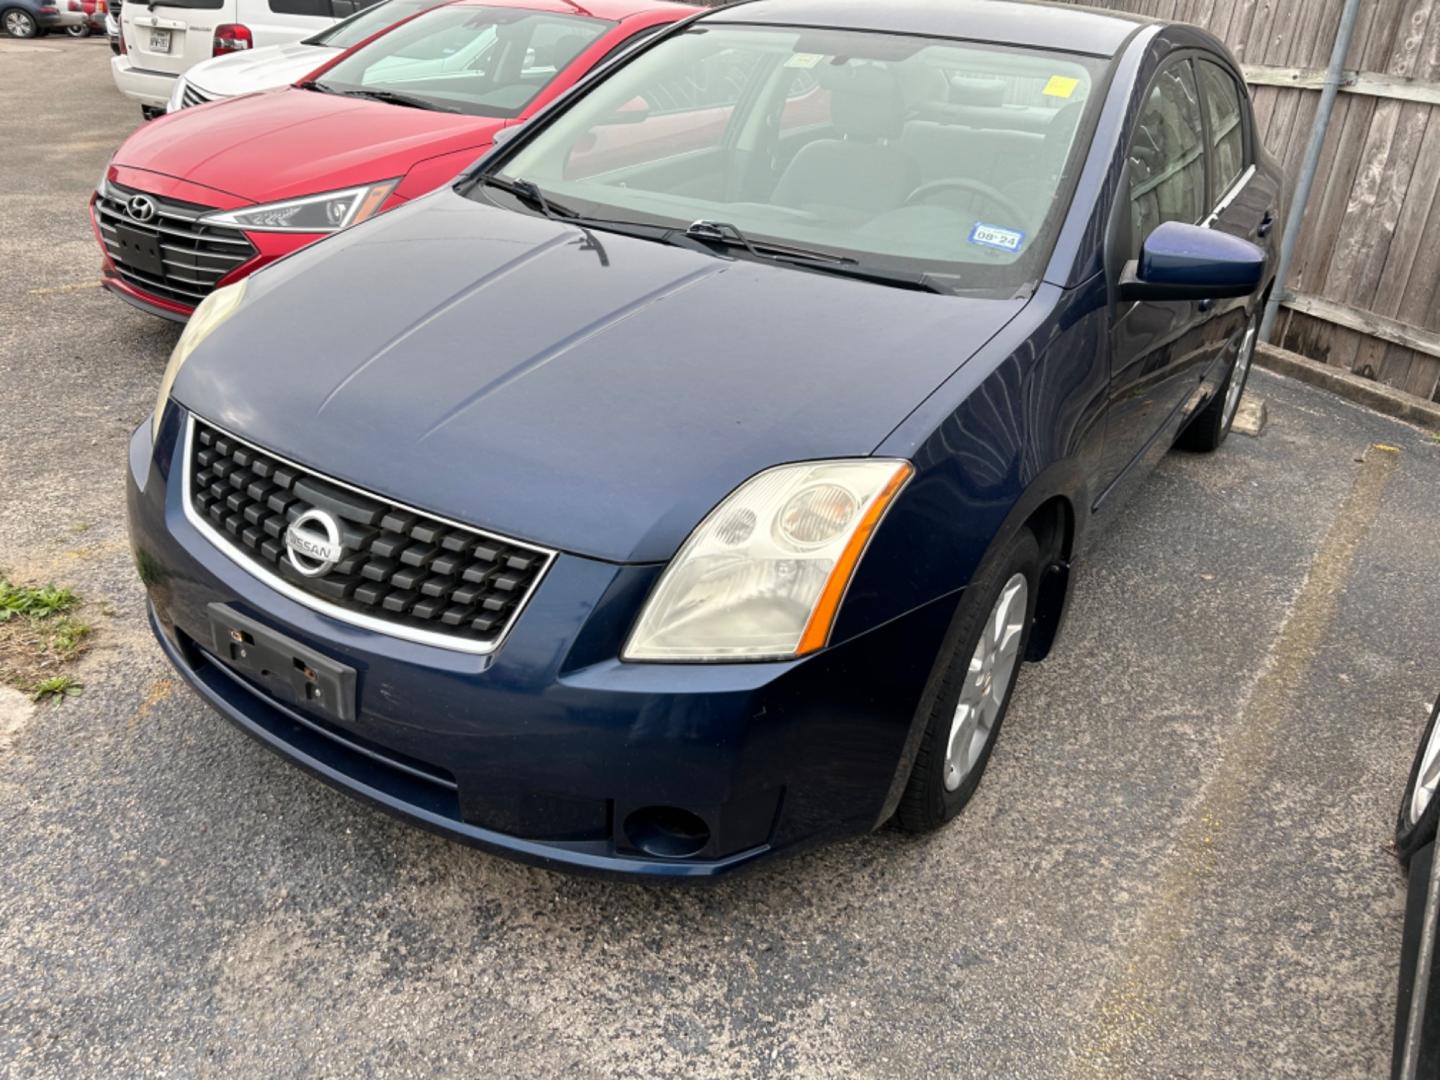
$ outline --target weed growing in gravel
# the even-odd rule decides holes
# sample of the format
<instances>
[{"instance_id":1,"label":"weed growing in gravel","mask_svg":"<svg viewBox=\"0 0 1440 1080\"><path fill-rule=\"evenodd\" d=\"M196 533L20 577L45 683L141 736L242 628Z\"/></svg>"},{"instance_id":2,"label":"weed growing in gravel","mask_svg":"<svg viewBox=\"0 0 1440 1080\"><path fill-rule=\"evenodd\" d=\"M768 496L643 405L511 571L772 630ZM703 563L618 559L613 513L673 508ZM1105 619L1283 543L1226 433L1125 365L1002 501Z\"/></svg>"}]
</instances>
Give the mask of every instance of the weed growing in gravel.
<instances>
[{"instance_id":1,"label":"weed growing in gravel","mask_svg":"<svg viewBox=\"0 0 1440 1080\"><path fill-rule=\"evenodd\" d=\"M85 641L94 629L91 625L68 617L60 617L52 627L48 627L47 649L60 660L70 660L76 658L84 649Z\"/></svg>"},{"instance_id":2,"label":"weed growing in gravel","mask_svg":"<svg viewBox=\"0 0 1440 1080\"><path fill-rule=\"evenodd\" d=\"M78 597L70 590L49 585L39 588L19 587L4 578L0 578L0 623L20 615L44 617L69 611L79 603Z\"/></svg>"},{"instance_id":3,"label":"weed growing in gravel","mask_svg":"<svg viewBox=\"0 0 1440 1080\"><path fill-rule=\"evenodd\" d=\"M31 694L32 700L38 703L48 700L52 700L57 703L68 697L78 695L82 690L82 686L69 675L55 675L42 680L35 684L32 688Z\"/></svg>"},{"instance_id":4,"label":"weed growing in gravel","mask_svg":"<svg viewBox=\"0 0 1440 1080\"><path fill-rule=\"evenodd\" d=\"M28 693L36 701L61 701L80 692L81 684L61 669L83 655L94 627L71 614L81 605L81 598L70 589L49 585L38 587L17 585L0 574L0 683L6 683Z\"/></svg>"}]
</instances>

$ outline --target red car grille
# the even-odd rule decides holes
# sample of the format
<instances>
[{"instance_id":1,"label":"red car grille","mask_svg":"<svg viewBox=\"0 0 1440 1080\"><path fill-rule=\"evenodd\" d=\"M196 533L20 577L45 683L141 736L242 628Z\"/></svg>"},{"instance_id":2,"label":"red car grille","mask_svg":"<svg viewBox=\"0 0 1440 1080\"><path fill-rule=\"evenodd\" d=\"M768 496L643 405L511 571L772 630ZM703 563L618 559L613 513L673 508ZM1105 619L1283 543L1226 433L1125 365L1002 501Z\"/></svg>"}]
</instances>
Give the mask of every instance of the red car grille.
<instances>
[{"instance_id":1,"label":"red car grille","mask_svg":"<svg viewBox=\"0 0 1440 1080\"><path fill-rule=\"evenodd\" d=\"M95 203L96 218L107 252L122 279L144 293L192 307L204 299L225 275L258 254L243 232L229 227L200 224L198 219L216 208L162 198L111 183ZM120 231L125 230L155 240L159 261L149 260L143 266ZM143 194L154 207L153 215L141 221L128 210L132 199Z\"/></svg>"}]
</instances>

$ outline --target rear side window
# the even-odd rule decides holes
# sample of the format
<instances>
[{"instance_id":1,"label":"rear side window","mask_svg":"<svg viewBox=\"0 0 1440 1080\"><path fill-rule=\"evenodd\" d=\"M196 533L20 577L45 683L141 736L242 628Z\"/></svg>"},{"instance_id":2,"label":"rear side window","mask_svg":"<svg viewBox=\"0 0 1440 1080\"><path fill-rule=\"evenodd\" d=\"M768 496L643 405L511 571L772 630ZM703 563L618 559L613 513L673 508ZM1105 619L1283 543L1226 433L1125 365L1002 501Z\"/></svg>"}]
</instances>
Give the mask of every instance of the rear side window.
<instances>
[{"instance_id":1,"label":"rear side window","mask_svg":"<svg viewBox=\"0 0 1440 1080\"><path fill-rule=\"evenodd\" d=\"M1197 65L1201 88L1204 96L1209 124L1211 149L1210 155L1213 196L1218 200L1246 168L1242 103L1236 83L1229 73L1216 64L1201 60Z\"/></svg>"},{"instance_id":2,"label":"rear side window","mask_svg":"<svg viewBox=\"0 0 1440 1080\"><path fill-rule=\"evenodd\" d=\"M277 14L314 17L332 18L330 0L269 0L268 5L270 12Z\"/></svg>"},{"instance_id":3,"label":"rear side window","mask_svg":"<svg viewBox=\"0 0 1440 1080\"><path fill-rule=\"evenodd\" d=\"M330 0L330 16L337 19L347 18L370 7L374 6L375 0Z\"/></svg>"},{"instance_id":4,"label":"rear side window","mask_svg":"<svg viewBox=\"0 0 1440 1080\"><path fill-rule=\"evenodd\" d=\"M347 17L369 5L365 0L268 0L269 11L276 14L334 19Z\"/></svg>"},{"instance_id":5,"label":"rear side window","mask_svg":"<svg viewBox=\"0 0 1440 1080\"><path fill-rule=\"evenodd\" d=\"M1135 254L1152 229L1169 220L1195 224L1205 215L1206 165L1199 98L1188 61L1165 68L1156 78L1136 122L1129 152L1132 235Z\"/></svg>"}]
</instances>

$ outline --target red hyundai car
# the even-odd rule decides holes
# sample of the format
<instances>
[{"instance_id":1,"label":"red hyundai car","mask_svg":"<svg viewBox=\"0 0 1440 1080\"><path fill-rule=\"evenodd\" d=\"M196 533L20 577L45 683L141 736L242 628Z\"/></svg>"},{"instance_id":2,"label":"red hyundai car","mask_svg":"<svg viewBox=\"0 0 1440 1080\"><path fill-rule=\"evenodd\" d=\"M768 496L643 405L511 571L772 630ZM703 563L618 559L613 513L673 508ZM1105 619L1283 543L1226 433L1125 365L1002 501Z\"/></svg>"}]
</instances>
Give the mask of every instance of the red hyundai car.
<instances>
[{"instance_id":1,"label":"red hyundai car","mask_svg":"<svg viewBox=\"0 0 1440 1080\"><path fill-rule=\"evenodd\" d=\"M700 10L664 0L457 0L416 15L336 58L293 86L194 107L153 120L135 132L115 153L91 202L91 220L104 254L103 282L116 295L146 312L183 322L206 295L305 245L432 190L464 171L506 127L520 124L599 64L647 35Z\"/></svg>"}]
</instances>

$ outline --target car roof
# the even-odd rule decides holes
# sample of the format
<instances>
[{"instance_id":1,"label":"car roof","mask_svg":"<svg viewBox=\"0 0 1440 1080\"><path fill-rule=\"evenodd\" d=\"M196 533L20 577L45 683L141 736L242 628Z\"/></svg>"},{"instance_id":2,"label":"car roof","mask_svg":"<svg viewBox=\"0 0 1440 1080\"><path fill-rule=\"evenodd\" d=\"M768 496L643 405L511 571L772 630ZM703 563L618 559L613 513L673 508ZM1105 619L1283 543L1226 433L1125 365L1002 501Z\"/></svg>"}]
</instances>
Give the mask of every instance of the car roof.
<instances>
[{"instance_id":1,"label":"car roof","mask_svg":"<svg viewBox=\"0 0 1440 1080\"><path fill-rule=\"evenodd\" d=\"M864 30L985 41L1111 57L1141 25L1158 25L1156 20L1126 13L1030 0L808 0L751 0L719 9L703 18L705 22L726 22Z\"/></svg>"},{"instance_id":2,"label":"car roof","mask_svg":"<svg viewBox=\"0 0 1440 1080\"><path fill-rule=\"evenodd\" d=\"M564 14L585 15L604 20L617 21L638 15L672 11L677 19L686 17L701 9L671 0L577 0L573 3L562 0L459 0L460 6L484 6L517 8Z\"/></svg>"}]
</instances>

